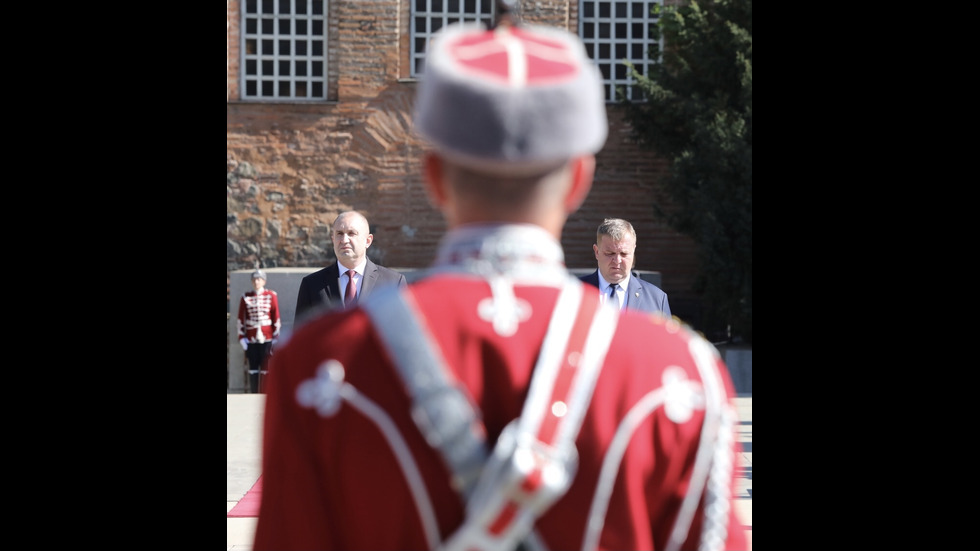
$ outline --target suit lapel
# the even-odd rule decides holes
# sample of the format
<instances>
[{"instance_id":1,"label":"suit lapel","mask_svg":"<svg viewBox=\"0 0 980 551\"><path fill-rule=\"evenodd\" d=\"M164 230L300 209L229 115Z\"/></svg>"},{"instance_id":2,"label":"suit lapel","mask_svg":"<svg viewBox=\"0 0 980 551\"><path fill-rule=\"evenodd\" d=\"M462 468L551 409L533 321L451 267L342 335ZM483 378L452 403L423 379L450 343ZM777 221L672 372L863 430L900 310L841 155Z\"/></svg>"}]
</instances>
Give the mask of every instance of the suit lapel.
<instances>
[{"instance_id":1,"label":"suit lapel","mask_svg":"<svg viewBox=\"0 0 980 551\"><path fill-rule=\"evenodd\" d=\"M323 282L323 289L328 302L338 300L341 296L339 288L339 269L336 260L332 265L327 267L325 274L326 281Z\"/></svg>"},{"instance_id":2,"label":"suit lapel","mask_svg":"<svg viewBox=\"0 0 980 551\"><path fill-rule=\"evenodd\" d=\"M629 308L638 308L640 304L643 292L640 284L638 280L638 276L635 272L631 272L626 295L626 306Z\"/></svg>"},{"instance_id":3,"label":"suit lapel","mask_svg":"<svg viewBox=\"0 0 980 551\"><path fill-rule=\"evenodd\" d=\"M372 291L378 277L377 270L377 265L369 259L367 259L365 264L364 273L361 284L361 288L359 296L359 300L362 298L366 298Z\"/></svg>"}]
</instances>

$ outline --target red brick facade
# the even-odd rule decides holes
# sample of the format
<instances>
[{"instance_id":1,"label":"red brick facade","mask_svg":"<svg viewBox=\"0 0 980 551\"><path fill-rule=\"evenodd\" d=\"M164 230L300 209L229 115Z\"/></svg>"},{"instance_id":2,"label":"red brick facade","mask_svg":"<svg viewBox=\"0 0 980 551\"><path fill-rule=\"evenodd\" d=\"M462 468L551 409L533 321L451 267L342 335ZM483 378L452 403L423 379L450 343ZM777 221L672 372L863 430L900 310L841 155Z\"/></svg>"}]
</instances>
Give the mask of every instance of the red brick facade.
<instances>
[{"instance_id":1,"label":"red brick facade","mask_svg":"<svg viewBox=\"0 0 980 551\"><path fill-rule=\"evenodd\" d=\"M389 267L422 268L431 262L445 227L441 214L429 205L420 179L419 161L423 146L411 131L411 115L416 83L409 76L409 28L410 0L335 0L328 2L328 103L252 103L239 101L239 0L228 0L227 163L228 270L249 269L260 259L264 266L320 266L333 259L328 227L338 212L354 208L367 214L375 240L369 252L372 259ZM659 182L667 163L632 142L618 106L609 105L610 133L604 149L597 155L597 173L593 189L582 208L568 219L561 239L569 268L595 267L592 248L596 228L604 217L620 217L631 221L638 232L636 269L659 271L674 313L696 325L697 299L691 288L697 267L695 245L654 216L653 204L670 209ZM521 12L525 21L577 30L578 1L525 1Z\"/></svg>"}]
</instances>

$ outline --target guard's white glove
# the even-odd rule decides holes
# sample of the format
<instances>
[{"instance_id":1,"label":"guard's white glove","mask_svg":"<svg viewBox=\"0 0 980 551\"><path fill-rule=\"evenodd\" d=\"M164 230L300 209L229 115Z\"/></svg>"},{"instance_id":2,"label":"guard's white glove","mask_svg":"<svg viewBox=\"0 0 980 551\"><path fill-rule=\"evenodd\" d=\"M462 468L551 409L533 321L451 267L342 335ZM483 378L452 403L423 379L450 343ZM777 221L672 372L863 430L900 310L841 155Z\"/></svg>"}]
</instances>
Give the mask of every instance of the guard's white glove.
<instances>
[{"instance_id":1,"label":"guard's white glove","mask_svg":"<svg viewBox=\"0 0 980 551\"><path fill-rule=\"evenodd\" d=\"M241 338L240 341L239 341L243 349L243 350L247 350L248 346L248 343L247 338Z\"/></svg>"}]
</instances>

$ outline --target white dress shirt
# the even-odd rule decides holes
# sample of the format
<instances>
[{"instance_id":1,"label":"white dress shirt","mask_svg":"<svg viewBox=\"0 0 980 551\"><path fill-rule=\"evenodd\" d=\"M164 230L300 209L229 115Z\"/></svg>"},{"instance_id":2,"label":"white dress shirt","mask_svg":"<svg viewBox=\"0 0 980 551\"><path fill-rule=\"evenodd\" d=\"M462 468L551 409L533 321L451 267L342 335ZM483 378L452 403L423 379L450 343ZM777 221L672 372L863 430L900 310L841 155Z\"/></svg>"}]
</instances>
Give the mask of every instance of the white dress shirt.
<instances>
[{"instance_id":1,"label":"white dress shirt","mask_svg":"<svg viewBox=\"0 0 980 551\"><path fill-rule=\"evenodd\" d=\"M623 309L625 305L625 295L629 280L629 276L619 283L616 292L616 297L618 301L618 305L620 309ZM600 272L598 273L600 286L598 287L603 296L603 302L607 301L609 298L611 284L605 280Z\"/></svg>"}]
</instances>

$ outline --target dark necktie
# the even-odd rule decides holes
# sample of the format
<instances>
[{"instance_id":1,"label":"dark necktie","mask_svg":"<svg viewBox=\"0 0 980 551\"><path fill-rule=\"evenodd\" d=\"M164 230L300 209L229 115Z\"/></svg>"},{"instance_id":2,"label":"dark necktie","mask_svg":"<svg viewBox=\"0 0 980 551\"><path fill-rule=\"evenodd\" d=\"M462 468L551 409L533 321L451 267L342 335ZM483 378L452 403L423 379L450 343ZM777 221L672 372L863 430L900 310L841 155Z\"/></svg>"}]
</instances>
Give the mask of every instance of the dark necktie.
<instances>
[{"instance_id":1,"label":"dark necktie","mask_svg":"<svg viewBox=\"0 0 980 551\"><path fill-rule=\"evenodd\" d=\"M356 288L355 284L354 279L355 270L352 269L347 271L347 275L349 276L349 280L346 288L345 299L345 306L349 306L353 305L356 301L357 296L356 292Z\"/></svg>"},{"instance_id":2,"label":"dark necktie","mask_svg":"<svg viewBox=\"0 0 980 551\"><path fill-rule=\"evenodd\" d=\"M618 284L611 284L609 288L610 290L608 300L613 301L612 304L617 307L619 307L618 298L617 300L616 291L618 287Z\"/></svg>"}]
</instances>

